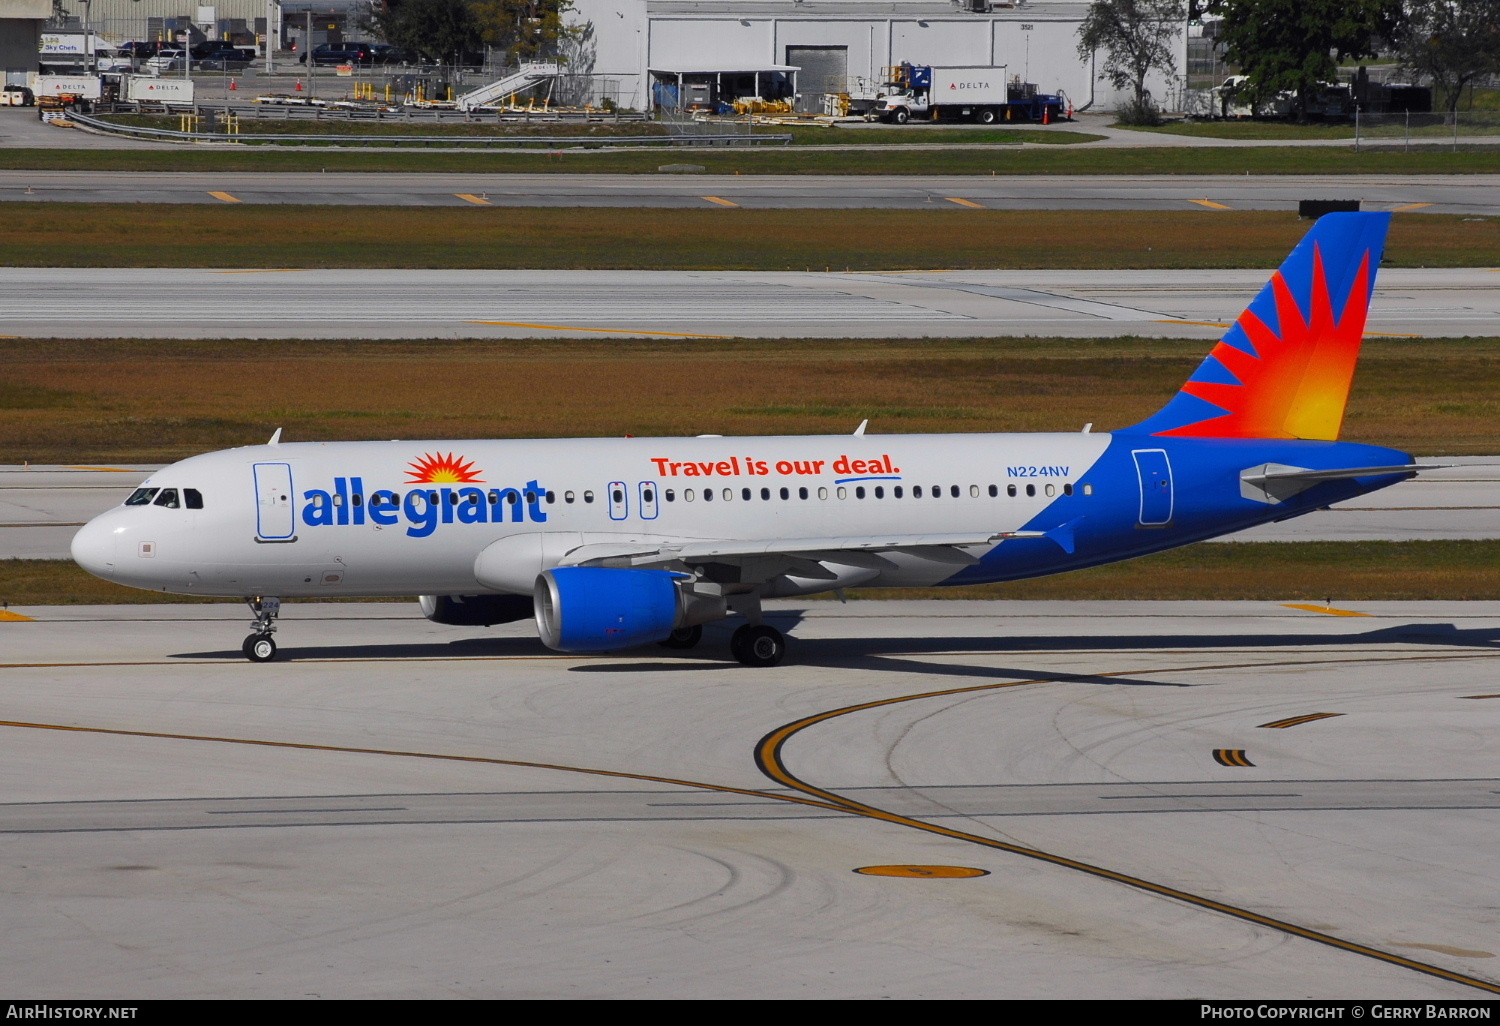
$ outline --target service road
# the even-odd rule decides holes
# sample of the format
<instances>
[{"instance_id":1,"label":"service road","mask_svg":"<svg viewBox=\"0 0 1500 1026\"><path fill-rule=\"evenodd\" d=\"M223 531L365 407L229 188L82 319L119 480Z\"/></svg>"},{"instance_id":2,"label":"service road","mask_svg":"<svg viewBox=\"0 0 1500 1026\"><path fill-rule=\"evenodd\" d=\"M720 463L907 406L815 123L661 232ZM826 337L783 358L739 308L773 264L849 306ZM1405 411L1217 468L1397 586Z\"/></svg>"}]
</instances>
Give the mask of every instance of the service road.
<instances>
[{"instance_id":1,"label":"service road","mask_svg":"<svg viewBox=\"0 0 1500 1026\"><path fill-rule=\"evenodd\" d=\"M1369 603L1348 619L1265 603L780 603L772 616L794 638L787 665L759 672L729 662L721 629L686 656L652 648L585 659L547 653L524 624L478 631L431 625L405 605L288 605L282 624L283 662L252 666L237 654L245 615L235 606L29 608L30 621L2 623L0 929L24 939L0 964L0 986L12 993L101 993L139 997L655 997L1349 997L1486 999L1496 986L1491 844L1500 803L1494 739L1500 732L1500 603ZM988 873L967 878L870 876L854 870L884 866L952 867Z\"/></svg>"}]
</instances>

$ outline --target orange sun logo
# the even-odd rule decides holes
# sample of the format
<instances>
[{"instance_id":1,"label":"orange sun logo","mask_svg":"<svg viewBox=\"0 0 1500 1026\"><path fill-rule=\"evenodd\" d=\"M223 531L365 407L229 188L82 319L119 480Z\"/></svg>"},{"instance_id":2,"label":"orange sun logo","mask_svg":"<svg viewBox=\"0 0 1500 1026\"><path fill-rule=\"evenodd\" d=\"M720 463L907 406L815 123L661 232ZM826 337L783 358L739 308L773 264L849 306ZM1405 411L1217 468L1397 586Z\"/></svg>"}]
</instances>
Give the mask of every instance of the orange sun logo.
<instances>
[{"instance_id":1,"label":"orange sun logo","mask_svg":"<svg viewBox=\"0 0 1500 1026\"><path fill-rule=\"evenodd\" d=\"M445 455L428 453L419 460L407 464L412 468L408 473L408 483L458 483L483 482L481 478L472 470L474 463L455 456L451 453Z\"/></svg>"}]
</instances>

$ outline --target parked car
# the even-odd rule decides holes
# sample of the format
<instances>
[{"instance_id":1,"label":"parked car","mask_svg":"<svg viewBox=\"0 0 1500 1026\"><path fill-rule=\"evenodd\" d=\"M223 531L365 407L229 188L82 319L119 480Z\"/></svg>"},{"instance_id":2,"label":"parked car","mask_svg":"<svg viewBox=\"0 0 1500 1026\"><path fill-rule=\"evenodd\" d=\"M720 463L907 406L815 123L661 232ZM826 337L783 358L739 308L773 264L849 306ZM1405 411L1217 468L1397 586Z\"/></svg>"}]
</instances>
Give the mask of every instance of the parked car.
<instances>
[{"instance_id":1,"label":"parked car","mask_svg":"<svg viewBox=\"0 0 1500 1026\"><path fill-rule=\"evenodd\" d=\"M185 62L189 59L185 51L180 48L162 49L157 54L146 61L145 67L148 71L158 74L166 72L183 70Z\"/></svg>"},{"instance_id":2,"label":"parked car","mask_svg":"<svg viewBox=\"0 0 1500 1026\"><path fill-rule=\"evenodd\" d=\"M407 48L385 43L371 44L374 52L374 63L384 65L420 65L425 63L423 58L416 52Z\"/></svg>"},{"instance_id":3,"label":"parked car","mask_svg":"<svg viewBox=\"0 0 1500 1026\"><path fill-rule=\"evenodd\" d=\"M346 42L344 43L326 43L318 45L311 53L312 64L327 66L348 64L368 67L377 63L375 44L363 42ZM299 56L299 62L306 63L308 54L304 53Z\"/></svg>"},{"instance_id":4,"label":"parked car","mask_svg":"<svg viewBox=\"0 0 1500 1026\"><path fill-rule=\"evenodd\" d=\"M253 48L238 47L226 40L210 40L193 45L190 50L193 60L201 63L203 67L217 69L221 68L242 67L257 56Z\"/></svg>"}]
</instances>

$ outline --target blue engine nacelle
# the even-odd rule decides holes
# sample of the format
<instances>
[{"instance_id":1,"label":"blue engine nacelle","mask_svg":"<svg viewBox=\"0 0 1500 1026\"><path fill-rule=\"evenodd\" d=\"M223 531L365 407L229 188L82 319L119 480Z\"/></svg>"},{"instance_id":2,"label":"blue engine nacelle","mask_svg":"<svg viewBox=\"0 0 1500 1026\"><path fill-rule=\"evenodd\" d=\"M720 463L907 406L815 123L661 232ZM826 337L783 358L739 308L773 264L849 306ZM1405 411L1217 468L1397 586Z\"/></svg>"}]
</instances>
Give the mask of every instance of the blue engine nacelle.
<instances>
[{"instance_id":1,"label":"blue engine nacelle","mask_svg":"<svg viewBox=\"0 0 1500 1026\"><path fill-rule=\"evenodd\" d=\"M676 627L686 625L686 603L677 581L687 575L659 570L618 568L562 567L544 571L537 579L534 591L535 616L542 642L554 650L573 652L607 651L626 648L666 639Z\"/></svg>"}]
</instances>

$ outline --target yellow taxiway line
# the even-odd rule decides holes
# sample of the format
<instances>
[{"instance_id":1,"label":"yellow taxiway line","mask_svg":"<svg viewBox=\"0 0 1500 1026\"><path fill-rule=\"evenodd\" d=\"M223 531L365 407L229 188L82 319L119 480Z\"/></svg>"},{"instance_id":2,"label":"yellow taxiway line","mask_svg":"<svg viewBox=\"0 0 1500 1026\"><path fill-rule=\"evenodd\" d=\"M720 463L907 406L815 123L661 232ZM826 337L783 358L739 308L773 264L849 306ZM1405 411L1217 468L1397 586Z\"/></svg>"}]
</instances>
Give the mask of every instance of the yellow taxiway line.
<instances>
[{"instance_id":1,"label":"yellow taxiway line","mask_svg":"<svg viewBox=\"0 0 1500 1026\"><path fill-rule=\"evenodd\" d=\"M1229 328L1231 324L1214 322L1204 322L1188 320L1162 319L1156 323L1180 324L1184 325L1203 326L1218 328Z\"/></svg>"},{"instance_id":2,"label":"yellow taxiway line","mask_svg":"<svg viewBox=\"0 0 1500 1026\"><path fill-rule=\"evenodd\" d=\"M1206 199L1194 199L1187 201L1210 209L1223 210L1232 210L1232 207Z\"/></svg>"},{"instance_id":3,"label":"yellow taxiway line","mask_svg":"<svg viewBox=\"0 0 1500 1026\"><path fill-rule=\"evenodd\" d=\"M1320 606L1315 604L1283 603L1282 605L1286 608L1308 611L1328 615L1343 617L1367 617L1371 614L1334 608L1329 606Z\"/></svg>"},{"instance_id":4,"label":"yellow taxiway line","mask_svg":"<svg viewBox=\"0 0 1500 1026\"><path fill-rule=\"evenodd\" d=\"M662 331L650 331L609 328L593 328L573 326L564 326L482 320L472 320L465 323L502 326L514 326L527 328L564 331L594 332L612 334L651 335L661 336L716 339L728 339L734 336L689 333Z\"/></svg>"},{"instance_id":5,"label":"yellow taxiway line","mask_svg":"<svg viewBox=\"0 0 1500 1026\"><path fill-rule=\"evenodd\" d=\"M1427 202L1419 202L1393 208L1391 212L1402 212L1411 211L1428 207L1434 204Z\"/></svg>"},{"instance_id":6,"label":"yellow taxiway line","mask_svg":"<svg viewBox=\"0 0 1500 1026\"><path fill-rule=\"evenodd\" d=\"M223 202L230 203L240 203L244 202L226 191L208 191L209 195Z\"/></svg>"},{"instance_id":7,"label":"yellow taxiway line","mask_svg":"<svg viewBox=\"0 0 1500 1026\"><path fill-rule=\"evenodd\" d=\"M982 204L959 197L944 197L947 201L964 207L976 209L986 209Z\"/></svg>"},{"instance_id":8,"label":"yellow taxiway line","mask_svg":"<svg viewBox=\"0 0 1500 1026\"><path fill-rule=\"evenodd\" d=\"M471 204L485 206L494 205L487 198L472 194L467 194L459 193L454 196Z\"/></svg>"},{"instance_id":9,"label":"yellow taxiway line","mask_svg":"<svg viewBox=\"0 0 1500 1026\"><path fill-rule=\"evenodd\" d=\"M737 208L741 205L732 201L716 196L703 196L702 199L709 202L720 206L727 207Z\"/></svg>"}]
</instances>

